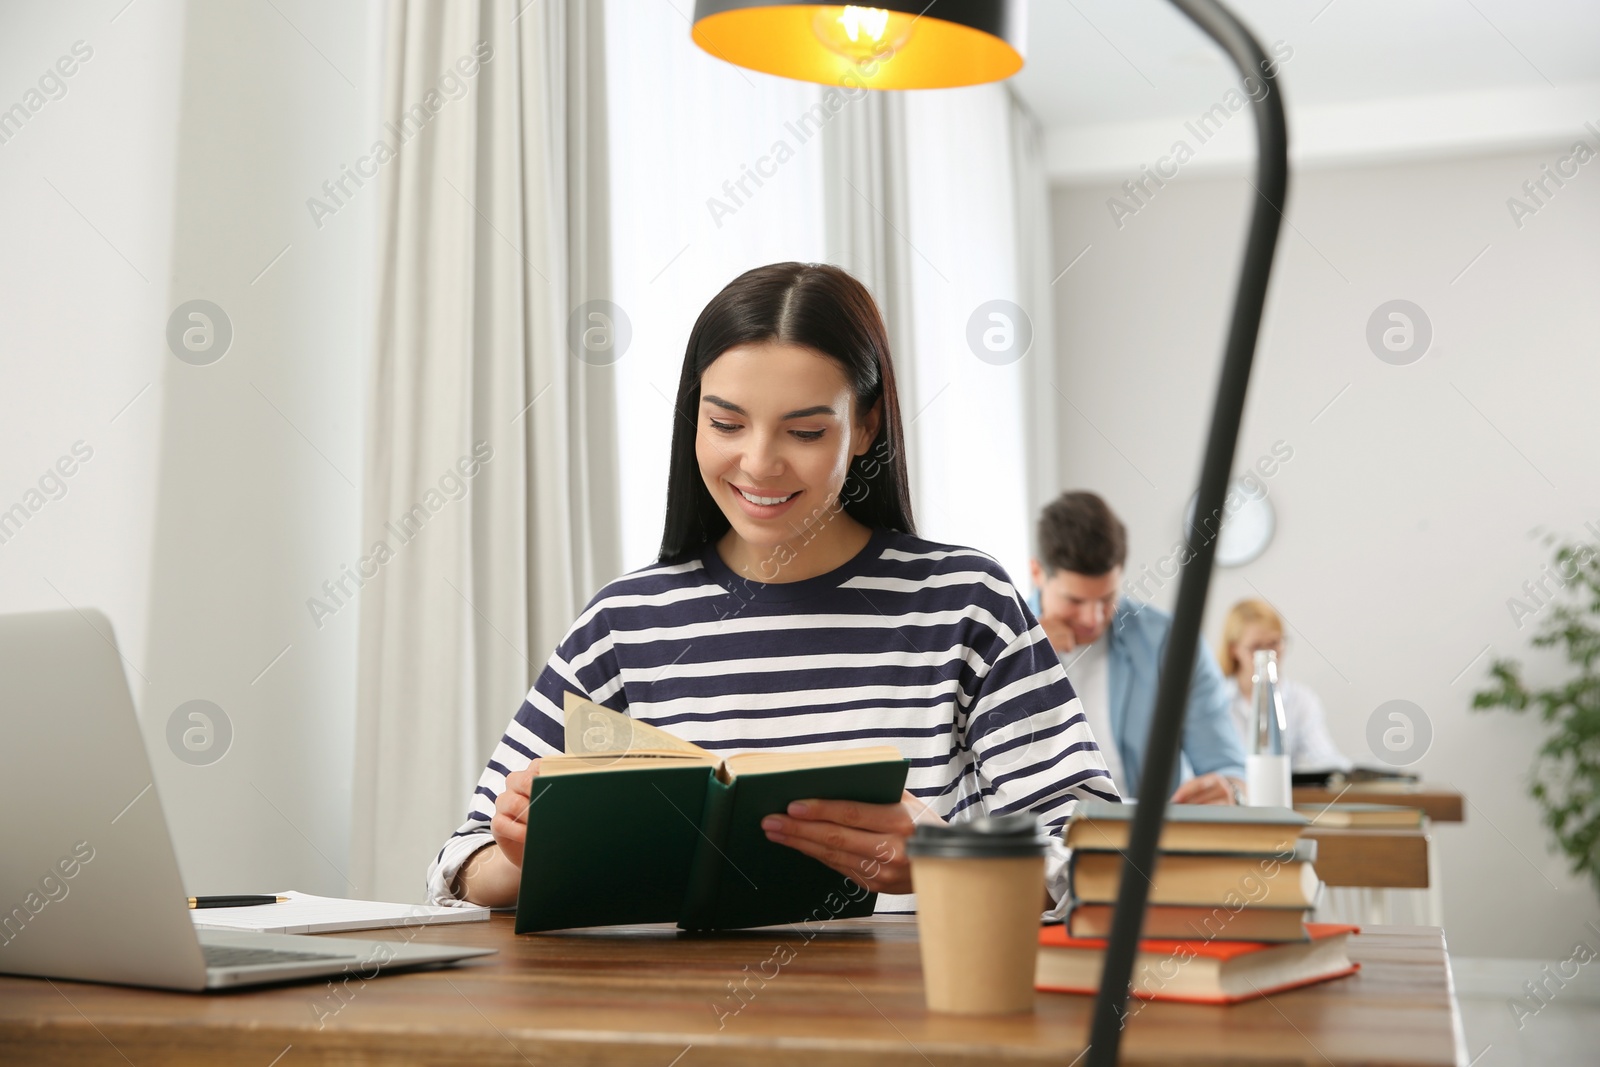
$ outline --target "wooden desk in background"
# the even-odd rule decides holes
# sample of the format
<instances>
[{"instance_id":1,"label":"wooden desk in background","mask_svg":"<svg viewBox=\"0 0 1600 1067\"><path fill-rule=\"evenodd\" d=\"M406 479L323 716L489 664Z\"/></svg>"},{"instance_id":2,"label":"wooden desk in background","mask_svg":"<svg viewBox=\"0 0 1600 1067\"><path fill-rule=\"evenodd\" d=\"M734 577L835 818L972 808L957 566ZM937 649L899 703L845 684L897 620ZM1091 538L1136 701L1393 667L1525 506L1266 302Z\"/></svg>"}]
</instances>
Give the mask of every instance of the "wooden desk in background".
<instances>
[{"instance_id":1,"label":"wooden desk in background","mask_svg":"<svg viewBox=\"0 0 1600 1067\"><path fill-rule=\"evenodd\" d=\"M1091 998L1039 993L1035 1015L979 1018L931 1016L924 1010L914 921L857 920L832 924L808 942L792 927L709 936L684 936L667 926L516 937L509 915L495 915L488 923L415 929L416 940L497 947L501 954L451 969L351 981L340 998L324 983L213 995L178 994L0 976L0 1062L24 1064L275 1064L419 1063L481 1067L579 1063L693 1067L710 1064L835 1065L1073 1063L1087 1040ZM1123 1064L1291 1064L1452 1065L1466 1062L1441 930L1423 927L1373 928L1352 940L1351 955L1364 965L1357 975L1231 1007L1148 1002L1132 1018L1123 1045ZM771 980L751 979L742 1002L729 987L763 971Z\"/></svg>"},{"instance_id":2,"label":"wooden desk in background","mask_svg":"<svg viewBox=\"0 0 1600 1067\"><path fill-rule=\"evenodd\" d=\"M1302 836L1318 841L1315 868L1318 875L1328 886L1339 887L1426 889L1430 886L1430 839L1426 828L1383 828L1333 829L1312 826Z\"/></svg>"},{"instance_id":3,"label":"wooden desk in background","mask_svg":"<svg viewBox=\"0 0 1600 1067\"><path fill-rule=\"evenodd\" d=\"M1433 823L1463 823L1466 798L1451 787L1419 784L1400 787L1394 783L1375 782L1335 787L1298 787L1293 790L1294 804L1311 809L1338 803L1380 804L1420 809L1426 814L1421 827L1340 829L1314 827L1305 835L1318 840L1317 872L1329 888L1357 890L1357 901L1348 893L1331 895L1318 915L1323 918L1395 921L1397 904L1389 890L1412 889L1427 891L1420 921L1442 923L1443 902L1439 874L1439 858L1433 848L1431 829Z\"/></svg>"},{"instance_id":4,"label":"wooden desk in background","mask_svg":"<svg viewBox=\"0 0 1600 1067\"><path fill-rule=\"evenodd\" d=\"M1420 785L1405 790L1381 783L1362 783L1343 787L1296 787L1291 791L1295 805L1324 805L1336 802L1380 804L1423 809L1433 822L1463 823L1465 799L1462 793L1447 786Z\"/></svg>"}]
</instances>

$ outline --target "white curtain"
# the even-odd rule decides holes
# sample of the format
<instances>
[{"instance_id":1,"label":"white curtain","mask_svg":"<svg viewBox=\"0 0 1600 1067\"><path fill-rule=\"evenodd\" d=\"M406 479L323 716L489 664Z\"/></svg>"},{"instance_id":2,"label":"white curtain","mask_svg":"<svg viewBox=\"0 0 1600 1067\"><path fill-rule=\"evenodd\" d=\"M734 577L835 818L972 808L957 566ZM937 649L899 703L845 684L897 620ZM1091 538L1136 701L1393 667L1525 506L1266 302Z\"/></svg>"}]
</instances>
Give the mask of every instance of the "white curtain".
<instances>
[{"instance_id":1,"label":"white curtain","mask_svg":"<svg viewBox=\"0 0 1600 1067\"><path fill-rule=\"evenodd\" d=\"M1004 84L955 90L876 94L845 107L827 130L826 203L830 258L858 274L884 305L899 374L918 532L926 538L976 547L997 557L1020 586L1026 585L1034 519L1041 504L1058 492L1053 407L1053 328L1050 313L1050 229L1048 192L1036 125ZM1006 311L1018 336L1032 338L1012 352L974 351L973 319L986 329L994 301L1005 301L1021 312Z\"/></svg>"},{"instance_id":2,"label":"white curtain","mask_svg":"<svg viewBox=\"0 0 1600 1067\"><path fill-rule=\"evenodd\" d=\"M508 0L453 4L408 0L395 11L386 36L383 138L394 151L377 165L381 200L374 364L369 406L363 543L372 564L363 566L351 877L364 896L420 900L427 863L460 820L486 758L544 661L590 594L618 571L614 407L603 345L575 359L568 316L608 294L602 5L549 0L530 6ZM580 331L602 321L581 314Z\"/></svg>"},{"instance_id":3,"label":"white curtain","mask_svg":"<svg viewBox=\"0 0 1600 1067\"><path fill-rule=\"evenodd\" d=\"M906 140L905 95L896 91L856 90L828 89L852 98L822 131L826 250L827 260L849 271L869 288L883 312L894 362L903 418L910 422L917 409L907 409L917 395L912 257L917 253L908 241L911 169ZM906 433L909 466L913 474L922 468L915 433ZM913 493L913 516L917 517Z\"/></svg>"},{"instance_id":4,"label":"white curtain","mask_svg":"<svg viewBox=\"0 0 1600 1067\"><path fill-rule=\"evenodd\" d=\"M1061 481L1057 381L1053 288L1056 277L1049 180L1044 161L1042 126L1009 85L1006 100L1009 119L1011 177L1014 189L1014 203L1018 302L1032 318L1033 348L1021 361L1026 404L1023 439L1026 470L1025 495L1030 555L1038 549L1033 543L1034 522L1041 509L1066 488Z\"/></svg>"},{"instance_id":5,"label":"white curtain","mask_svg":"<svg viewBox=\"0 0 1600 1067\"><path fill-rule=\"evenodd\" d=\"M826 131L845 117L819 109L819 86L743 70L704 52L691 41L685 3L630 3L607 24L608 114L612 164L610 185L614 298L632 319L632 343L616 366L625 570L653 563L661 541L673 407L687 339L702 309L719 290L747 269L783 260L826 260L822 186Z\"/></svg>"}]
</instances>

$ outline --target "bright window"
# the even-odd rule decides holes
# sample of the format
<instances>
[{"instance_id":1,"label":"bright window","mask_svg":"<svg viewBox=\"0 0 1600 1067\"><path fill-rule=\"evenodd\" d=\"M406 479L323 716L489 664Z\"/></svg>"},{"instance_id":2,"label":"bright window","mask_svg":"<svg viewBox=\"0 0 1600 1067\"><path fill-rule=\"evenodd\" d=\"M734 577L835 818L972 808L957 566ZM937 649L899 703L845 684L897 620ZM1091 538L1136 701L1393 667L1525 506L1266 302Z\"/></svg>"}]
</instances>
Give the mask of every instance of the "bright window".
<instances>
[{"instance_id":1,"label":"bright window","mask_svg":"<svg viewBox=\"0 0 1600 1067\"><path fill-rule=\"evenodd\" d=\"M818 87L742 70L705 54L691 42L688 22L669 4L629 4L625 17L607 18L607 61L614 300L631 318L634 338L616 369L624 569L631 570L653 563L659 546L664 514L673 401L689 334L700 311L716 292L745 270L783 260L823 260L822 144L797 123L819 96Z\"/></svg>"}]
</instances>

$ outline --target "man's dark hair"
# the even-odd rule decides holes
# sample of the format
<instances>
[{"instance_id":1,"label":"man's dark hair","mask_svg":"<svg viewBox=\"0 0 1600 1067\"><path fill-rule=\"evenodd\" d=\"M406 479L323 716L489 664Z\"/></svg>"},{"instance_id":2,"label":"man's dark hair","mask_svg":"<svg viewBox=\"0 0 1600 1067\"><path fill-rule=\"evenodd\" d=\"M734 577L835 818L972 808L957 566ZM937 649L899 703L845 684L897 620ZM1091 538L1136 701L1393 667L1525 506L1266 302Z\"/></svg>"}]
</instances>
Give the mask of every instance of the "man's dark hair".
<instances>
[{"instance_id":1,"label":"man's dark hair","mask_svg":"<svg viewBox=\"0 0 1600 1067\"><path fill-rule=\"evenodd\" d=\"M1101 497L1088 491L1070 491L1063 494L1044 508L1038 522L1038 560L1047 574L1065 570L1091 577L1099 577L1125 564L1127 547L1126 528Z\"/></svg>"}]
</instances>

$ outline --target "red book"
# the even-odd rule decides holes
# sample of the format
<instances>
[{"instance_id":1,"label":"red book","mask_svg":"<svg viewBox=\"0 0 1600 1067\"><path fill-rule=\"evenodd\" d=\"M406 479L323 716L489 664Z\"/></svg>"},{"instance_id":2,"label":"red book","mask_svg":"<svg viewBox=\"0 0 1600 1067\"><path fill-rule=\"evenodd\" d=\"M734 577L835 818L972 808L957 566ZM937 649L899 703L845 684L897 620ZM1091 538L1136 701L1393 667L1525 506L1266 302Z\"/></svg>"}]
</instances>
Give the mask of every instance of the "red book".
<instances>
[{"instance_id":1,"label":"red book","mask_svg":"<svg viewBox=\"0 0 1600 1067\"><path fill-rule=\"evenodd\" d=\"M1354 973L1360 967L1348 959L1346 942L1360 927L1336 924L1306 923L1307 941L1287 943L1189 940L1142 940L1132 973L1131 993L1143 999L1212 1004L1231 1004ZM1041 928L1036 973L1037 990L1094 995L1098 991L1107 940L1068 937L1064 926L1054 925Z\"/></svg>"}]
</instances>

